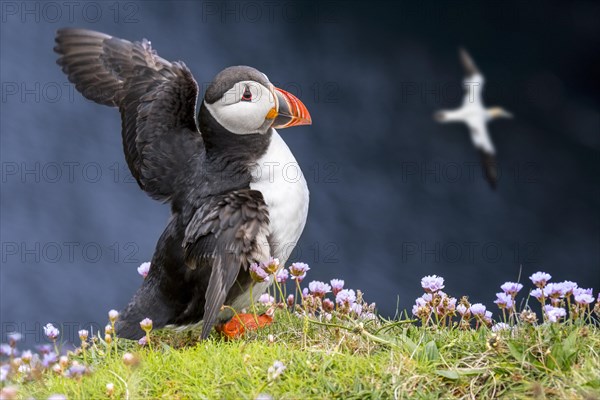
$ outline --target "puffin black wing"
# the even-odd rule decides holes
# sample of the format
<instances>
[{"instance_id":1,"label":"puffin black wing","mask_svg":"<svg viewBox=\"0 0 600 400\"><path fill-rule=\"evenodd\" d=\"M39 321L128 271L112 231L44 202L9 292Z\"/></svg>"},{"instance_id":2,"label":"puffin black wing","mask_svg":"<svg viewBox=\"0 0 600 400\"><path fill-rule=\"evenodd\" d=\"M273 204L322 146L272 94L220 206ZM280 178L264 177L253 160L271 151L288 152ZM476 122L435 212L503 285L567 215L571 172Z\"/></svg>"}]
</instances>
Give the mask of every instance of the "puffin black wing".
<instances>
[{"instance_id":1,"label":"puffin black wing","mask_svg":"<svg viewBox=\"0 0 600 400\"><path fill-rule=\"evenodd\" d=\"M197 210L186 228L184 243L186 265L193 269L208 267L212 269L205 297L203 324L201 339L207 338L226 299L228 292L235 282L241 268L248 269L250 260L259 261L268 259L270 252L267 236L269 223L268 210L261 192L245 189L213 197Z\"/></svg>"},{"instance_id":2,"label":"puffin black wing","mask_svg":"<svg viewBox=\"0 0 600 400\"><path fill-rule=\"evenodd\" d=\"M129 167L139 186L153 198L166 201L170 199L178 185L188 176L189 160L202 149L203 143L196 127L195 112L198 90L198 86L191 73L182 62L170 62L159 57L151 47L149 41L131 42L94 31L68 28L57 30L55 50L60 56L57 62L69 79L83 96L97 103L120 108L122 123L122 136L125 155Z\"/></svg>"}]
</instances>

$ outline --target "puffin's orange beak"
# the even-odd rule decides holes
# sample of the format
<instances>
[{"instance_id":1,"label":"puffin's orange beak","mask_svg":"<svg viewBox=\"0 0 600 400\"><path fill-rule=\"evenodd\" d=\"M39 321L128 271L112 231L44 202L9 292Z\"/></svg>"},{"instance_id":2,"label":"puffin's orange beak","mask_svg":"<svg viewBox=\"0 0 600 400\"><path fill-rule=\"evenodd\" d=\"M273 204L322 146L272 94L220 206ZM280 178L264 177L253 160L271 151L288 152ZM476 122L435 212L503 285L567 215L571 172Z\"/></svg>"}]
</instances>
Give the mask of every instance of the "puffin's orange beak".
<instances>
[{"instance_id":1,"label":"puffin's orange beak","mask_svg":"<svg viewBox=\"0 0 600 400\"><path fill-rule=\"evenodd\" d=\"M301 125L310 125L312 122L309 112L303 103L295 96L290 93L278 88L274 87L274 93L277 98L278 105L278 109L272 109L266 117L275 118L272 127L278 129Z\"/></svg>"}]
</instances>

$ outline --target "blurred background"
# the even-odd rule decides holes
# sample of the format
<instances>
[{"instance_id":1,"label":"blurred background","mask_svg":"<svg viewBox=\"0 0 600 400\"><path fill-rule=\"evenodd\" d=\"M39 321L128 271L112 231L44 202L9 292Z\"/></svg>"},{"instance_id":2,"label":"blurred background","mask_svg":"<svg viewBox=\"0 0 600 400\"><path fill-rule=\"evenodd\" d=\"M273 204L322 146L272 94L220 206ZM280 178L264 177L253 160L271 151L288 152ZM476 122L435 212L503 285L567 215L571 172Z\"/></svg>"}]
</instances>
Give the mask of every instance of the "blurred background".
<instances>
[{"instance_id":1,"label":"blurred background","mask_svg":"<svg viewBox=\"0 0 600 400\"><path fill-rule=\"evenodd\" d=\"M185 61L204 90L214 75L229 65L248 64L266 73L272 82L300 97L312 114L313 125L280 132L301 165L311 191L311 204L305 231L289 262L303 261L312 266L307 281L343 278L348 288L361 289L386 317L409 308L421 293L420 278L434 273L444 277L449 295L466 296L496 312L493 300L503 281L520 279L529 288L528 276L539 269L551 273L555 281L569 280L600 290L600 117L598 105L600 58L600 2L490 1L423 2L419 1L295 2L240 1L48 2L8 1L1 2L1 115L0 119L1 195L0 341L6 342L6 332L20 330L29 342L41 341L41 326L49 321L61 326L66 341L75 341L78 328L105 325L109 308L121 309L142 282L135 269L150 257L169 216L169 207L153 201L138 188L125 165L120 136L120 118L116 110L90 103L77 93L55 63L54 34L59 27L77 25L131 40L149 39L162 58ZM463 74L456 50L465 45L488 80L483 95L488 106L499 105L514 113L516 118L488 125L497 149L500 174L498 189L493 192L481 175L478 156L463 125L440 125L431 118L435 110L460 106Z\"/></svg>"}]
</instances>

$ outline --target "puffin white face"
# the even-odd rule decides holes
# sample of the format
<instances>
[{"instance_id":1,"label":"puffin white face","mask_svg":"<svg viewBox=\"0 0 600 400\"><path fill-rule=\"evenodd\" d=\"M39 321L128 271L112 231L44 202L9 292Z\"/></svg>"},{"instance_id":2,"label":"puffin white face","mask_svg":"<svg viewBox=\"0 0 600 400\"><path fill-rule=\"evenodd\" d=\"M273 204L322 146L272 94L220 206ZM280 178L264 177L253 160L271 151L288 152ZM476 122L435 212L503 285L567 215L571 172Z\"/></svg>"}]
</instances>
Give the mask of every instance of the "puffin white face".
<instances>
[{"instance_id":1,"label":"puffin white face","mask_svg":"<svg viewBox=\"0 0 600 400\"><path fill-rule=\"evenodd\" d=\"M265 134L271 126L278 114L278 101L277 97L274 93L274 88L267 88L263 84L250 80L245 80L237 83L226 92L223 95L221 99L211 104L205 103L206 107L219 124L229 131L233 133L241 135L248 134Z\"/></svg>"}]
</instances>

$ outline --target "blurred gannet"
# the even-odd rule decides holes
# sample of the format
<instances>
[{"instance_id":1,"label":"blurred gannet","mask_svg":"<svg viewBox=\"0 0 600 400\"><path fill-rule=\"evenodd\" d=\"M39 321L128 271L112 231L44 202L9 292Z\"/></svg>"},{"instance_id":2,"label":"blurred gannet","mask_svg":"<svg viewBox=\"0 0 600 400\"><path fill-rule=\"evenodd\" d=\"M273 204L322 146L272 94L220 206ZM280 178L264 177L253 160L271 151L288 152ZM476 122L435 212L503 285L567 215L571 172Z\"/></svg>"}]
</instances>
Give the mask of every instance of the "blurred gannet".
<instances>
[{"instance_id":1,"label":"blurred gannet","mask_svg":"<svg viewBox=\"0 0 600 400\"><path fill-rule=\"evenodd\" d=\"M471 138L475 147L477 148L482 158L482 165L486 178L494 190L497 182L497 172L495 156L495 149L490 136L487 130L487 122L493 119L500 118L512 118L512 114L500 107L495 107L485 108L482 99L482 92L485 81L484 77L478 69L470 56L464 48L459 51L461 60L466 74L463 84L465 91L463 102L461 108L453 110L444 110L435 113L434 118L440 122L463 122L469 127Z\"/></svg>"}]
</instances>

